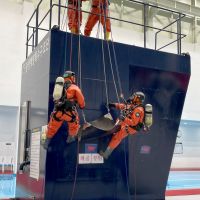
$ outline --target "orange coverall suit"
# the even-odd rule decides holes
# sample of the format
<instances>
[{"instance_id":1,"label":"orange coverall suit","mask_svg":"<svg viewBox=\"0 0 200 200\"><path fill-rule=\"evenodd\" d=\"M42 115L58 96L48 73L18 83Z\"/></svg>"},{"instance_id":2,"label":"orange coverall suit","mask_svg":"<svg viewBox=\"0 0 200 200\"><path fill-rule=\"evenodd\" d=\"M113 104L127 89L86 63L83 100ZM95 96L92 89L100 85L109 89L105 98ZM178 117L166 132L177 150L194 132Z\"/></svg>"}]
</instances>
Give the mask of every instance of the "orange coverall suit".
<instances>
[{"instance_id":1,"label":"orange coverall suit","mask_svg":"<svg viewBox=\"0 0 200 200\"><path fill-rule=\"evenodd\" d=\"M71 32L74 33L79 34L79 27L81 26L82 22L82 12L77 10L77 9L81 9L82 3L82 1L87 1L85 0L68 0L68 9L67 13L69 22L68 21L68 26ZM80 2L80 6L79 8L79 4ZM80 18L80 23L79 21Z\"/></svg>"},{"instance_id":2,"label":"orange coverall suit","mask_svg":"<svg viewBox=\"0 0 200 200\"><path fill-rule=\"evenodd\" d=\"M92 30L96 23L100 20L101 23L104 28L105 25L106 31L107 32L111 32L111 25L110 20L111 19L107 18L109 12L108 8L109 4L108 5L108 0L92 0L92 5L91 10L86 23L84 33L85 36L90 36ZM106 22L105 24L105 20L106 18ZM95 15L96 14L98 15Z\"/></svg>"},{"instance_id":3,"label":"orange coverall suit","mask_svg":"<svg viewBox=\"0 0 200 200\"><path fill-rule=\"evenodd\" d=\"M108 146L109 147L112 149L115 149L121 142L124 138L130 134L131 135L135 134L137 131L137 130L133 128L139 124L139 123L143 123L144 117L144 108L141 106L137 106L134 108L133 104L133 109L131 113L126 116L124 120L120 121L121 128L118 132L113 135L110 142ZM117 103L115 104L116 108L121 110L125 109L126 105L125 104L121 104ZM128 105L128 109L130 106L132 105Z\"/></svg>"},{"instance_id":4,"label":"orange coverall suit","mask_svg":"<svg viewBox=\"0 0 200 200\"><path fill-rule=\"evenodd\" d=\"M51 116L50 121L47 127L47 138L52 138L56 133L64 121L66 121L68 125L68 132L69 136L73 136L77 135L79 128L79 118L78 113L75 106L74 106L70 109L65 110L55 109L53 112ZM65 88L65 93L67 100L69 100L73 103L77 103L82 110L85 106L85 102L84 97L79 87L74 84L71 84L66 90Z\"/></svg>"}]
</instances>

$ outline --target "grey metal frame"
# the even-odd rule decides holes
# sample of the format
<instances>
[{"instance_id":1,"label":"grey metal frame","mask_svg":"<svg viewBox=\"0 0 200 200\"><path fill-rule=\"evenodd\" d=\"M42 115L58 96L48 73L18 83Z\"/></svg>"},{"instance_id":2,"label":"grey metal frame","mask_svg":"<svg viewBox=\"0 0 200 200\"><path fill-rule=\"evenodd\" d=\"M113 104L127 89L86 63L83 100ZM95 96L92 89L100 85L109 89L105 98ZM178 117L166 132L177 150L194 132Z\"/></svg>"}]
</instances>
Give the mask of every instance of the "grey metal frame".
<instances>
[{"instance_id":1,"label":"grey metal frame","mask_svg":"<svg viewBox=\"0 0 200 200\"><path fill-rule=\"evenodd\" d=\"M157 31L155 34L155 50L159 50L173 43L177 42L177 54L181 54L181 41L186 35L181 33L181 21L185 16L185 14L165 8L151 4L133 0L128 0L132 3L138 4L143 6L143 24L142 24L135 22L125 20L112 17L109 17L110 19L120 21L120 23L125 23L137 25L143 27L144 41L144 48L146 48L147 36L146 37L147 28L150 28ZM42 18L40 22L39 21L39 12L40 6L43 1L44 0L41 0L38 4L35 10L31 16L26 26L27 26L26 50L26 58L28 57L29 51L29 47L32 47L32 51L38 44L38 37L39 31L49 31L52 27L52 17L53 9L54 7L58 7L58 20L57 24L60 28L61 11L61 8L68 9L70 9L66 6L61 5L61 0L58 1L58 4L53 4L51 0L50 1L49 5L49 9L43 18ZM172 22L162 28L152 27L154 26L149 26L147 22L147 14L149 6L153 8L154 8L169 12L178 16L179 17ZM177 35L177 39L159 48L157 48L157 35L161 32L166 32L170 33L175 34ZM47 29L41 27L41 25L44 20L49 14L49 28ZM168 27L176 23L177 25L177 32L166 30ZM30 24L34 17L35 17L35 26L30 26ZM86 11L82 10L82 12L87 13L91 13ZM30 36L30 30L28 29L32 29L32 33ZM32 39L32 44L29 44L31 39Z\"/></svg>"}]
</instances>

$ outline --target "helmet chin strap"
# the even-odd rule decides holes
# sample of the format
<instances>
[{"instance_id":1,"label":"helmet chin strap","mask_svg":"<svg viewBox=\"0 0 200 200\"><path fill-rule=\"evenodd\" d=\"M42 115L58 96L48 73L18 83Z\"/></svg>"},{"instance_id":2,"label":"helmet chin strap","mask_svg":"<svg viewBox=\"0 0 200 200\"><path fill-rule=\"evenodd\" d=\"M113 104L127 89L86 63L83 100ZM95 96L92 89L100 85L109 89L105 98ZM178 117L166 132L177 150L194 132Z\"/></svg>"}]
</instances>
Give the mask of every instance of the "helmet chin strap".
<instances>
[{"instance_id":1,"label":"helmet chin strap","mask_svg":"<svg viewBox=\"0 0 200 200\"><path fill-rule=\"evenodd\" d=\"M65 84L66 82L75 84L75 78L71 79L71 77L67 77L69 78L64 78Z\"/></svg>"}]
</instances>

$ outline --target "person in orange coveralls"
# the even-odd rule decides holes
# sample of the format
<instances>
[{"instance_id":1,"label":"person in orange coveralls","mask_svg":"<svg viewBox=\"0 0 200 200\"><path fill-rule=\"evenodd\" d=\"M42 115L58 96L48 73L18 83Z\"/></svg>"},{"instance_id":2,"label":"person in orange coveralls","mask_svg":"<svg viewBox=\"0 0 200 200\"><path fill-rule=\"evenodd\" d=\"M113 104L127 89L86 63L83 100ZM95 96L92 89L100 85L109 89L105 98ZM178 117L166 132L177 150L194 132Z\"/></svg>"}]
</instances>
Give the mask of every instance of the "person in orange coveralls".
<instances>
[{"instance_id":1,"label":"person in orange coveralls","mask_svg":"<svg viewBox=\"0 0 200 200\"><path fill-rule=\"evenodd\" d=\"M97 22L98 21L100 21L103 27L104 27L105 39L108 40L110 39L111 25L110 19L108 18L109 12L109 0L92 0L91 12L89 15L85 26L84 33L85 36L90 36L91 32L93 28Z\"/></svg>"},{"instance_id":2,"label":"person in orange coveralls","mask_svg":"<svg viewBox=\"0 0 200 200\"><path fill-rule=\"evenodd\" d=\"M127 104L115 103L109 103L109 107L112 108L120 109L122 112L121 116L118 118L119 126L120 124L120 129L118 132L114 133L108 146L105 152L101 151L100 150L100 155L101 155L106 159L107 159L115 148L120 144L122 140L130 134L131 135L135 134L135 133L143 128L143 124L145 113L143 103L145 99L145 97L144 93L140 92L136 92L128 99Z\"/></svg>"},{"instance_id":3,"label":"person in orange coveralls","mask_svg":"<svg viewBox=\"0 0 200 200\"><path fill-rule=\"evenodd\" d=\"M82 5L82 1L87 1L85 0L68 0L68 9L67 13L69 22L68 21L68 26L71 32L71 33L78 34L79 34L80 30L79 30L82 23L82 13L81 9ZM78 11L79 10L81 11Z\"/></svg>"},{"instance_id":4,"label":"person in orange coveralls","mask_svg":"<svg viewBox=\"0 0 200 200\"><path fill-rule=\"evenodd\" d=\"M81 110L85 107L85 102L84 97L80 89L76 84L75 86L75 73L71 71L65 71L64 76L63 74L64 82L64 93L62 99L55 102L55 106L54 110L51 115L50 120L47 127L46 138L47 136L44 146L45 149L47 149L50 142L53 137L61 126L64 121L66 121L68 125L68 134L67 143L73 142L75 140L75 136L79 133L78 132L80 126L79 121L79 116L76 108L77 108L78 105Z\"/></svg>"}]
</instances>

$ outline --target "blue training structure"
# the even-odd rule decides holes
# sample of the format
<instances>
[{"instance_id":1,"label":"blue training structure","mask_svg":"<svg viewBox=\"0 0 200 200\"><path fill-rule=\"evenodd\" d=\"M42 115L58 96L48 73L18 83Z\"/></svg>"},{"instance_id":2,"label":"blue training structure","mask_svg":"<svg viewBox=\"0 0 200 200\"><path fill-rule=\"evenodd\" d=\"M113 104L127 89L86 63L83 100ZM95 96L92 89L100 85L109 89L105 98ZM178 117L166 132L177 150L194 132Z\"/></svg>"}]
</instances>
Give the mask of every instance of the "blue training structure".
<instances>
[{"instance_id":1,"label":"blue training structure","mask_svg":"<svg viewBox=\"0 0 200 200\"><path fill-rule=\"evenodd\" d=\"M160 200L165 199L165 191L171 162L181 116L190 77L190 57L187 55L178 55L119 43L115 43L103 41L106 69L108 94L110 102L117 102L116 96L110 64L109 54L108 50L110 49L111 59L113 66L115 78L117 82L116 66L114 60L113 44L115 50L121 83L124 96L127 98L135 91L143 91L146 96L145 103L149 103L153 105L153 124L148 134L144 133L140 133L126 138L113 153L109 159L102 164L82 164L77 166L77 155L79 153L86 153L88 145L94 145L98 153L98 149L105 149L111 137L97 137L86 139L80 142L80 146L77 147L77 142L67 145L65 141L67 137L67 128L64 124L51 142L51 151L47 153L45 169L41 169L40 178L43 179L45 173L44 189L33 191L33 184L37 185L37 180L33 180L28 175L22 180L18 174L18 184L21 185L26 182L23 187L27 192L40 199L44 198L47 200L64 200L71 199L72 195L74 200L127 200L131 199L144 200ZM78 78L80 74L78 67L78 50L80 41L81 55L81 64L82 90L84 94L86 102L86 109L84 110L87 121L92 121L106 114L105 102L106 103L105 81L103 70L102 40L80 36L72 35L58 30L51 30L27 59L23 65L21 100L21 105L27 100L31 101L30 124L31 129L42 126L48 123L49 117L53 109L53 90L56 77L62 75L65 69L69 69L70 61L71 60L72 71L76 72ZM74 178L76 167L77 171L76 183L74 185ZM41 159L45 159L45 152L41 151ZM103 134L102 131L96 130L96 133ZM112 112L113 116L117 114ZM20 122L23 123L23 117Z\"/></svg>"}]
</instances>

